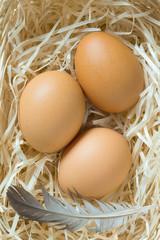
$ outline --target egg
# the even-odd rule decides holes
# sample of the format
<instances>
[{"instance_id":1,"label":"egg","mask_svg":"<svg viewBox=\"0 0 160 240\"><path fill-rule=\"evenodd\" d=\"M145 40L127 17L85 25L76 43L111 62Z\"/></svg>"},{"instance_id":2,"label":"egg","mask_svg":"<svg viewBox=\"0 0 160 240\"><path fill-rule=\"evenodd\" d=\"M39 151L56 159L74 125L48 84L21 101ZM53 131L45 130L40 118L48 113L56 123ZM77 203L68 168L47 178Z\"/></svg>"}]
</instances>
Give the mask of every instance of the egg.
<instances>
[{"instance_id":1,"label":"egg","mask_svg":"<svg viewBox=\"0 0 160 240\"><path fill-rule=\"evenodd\" d=\"M59 167L58 178L59 184L63 191L68 194L68 189L73 192L77 191L81 196L86 197L100 198L109 193L117 189L123 182L126 178L131 167L132 157L128 142L121 134L111 129L103 128L92 128L81 133L67 146L62 155Z\"/></svg>"},{"instance_id":2,"label":"egg","mask_svg":"<svg viewBox=\"0 0 160 240\"><path fill-rule=\"evenodd\" d=\"M46 152L48 153L55 152L61 149L65 146L75 137L82 125L85 113L85 100L84 95L77 81L73 79L70 75L64 72L58 71L49 71L40 74L35 77L28 83L23 92L20 98L19 107L18 120L21 131L23 136L31 147L32 147L40 152Z\"/></svg>"},{"instance_id":3,"label":"egg","mask_svg":"<svg viewBox=\"0 0 160 240\"><path fill-rule=\"evenodd\" d=\"M129 48L117 38L107 33L103 32L94 32L85 36L80 42L77 49L75 57L75 67L78 80L86 95L89 100L98 108L104 111L109 112L122 112L127 110L134 106L138 100L141 92L143 91L144 85L144 77L142 68L137 58Z\"/></svg>"}]
</instances>

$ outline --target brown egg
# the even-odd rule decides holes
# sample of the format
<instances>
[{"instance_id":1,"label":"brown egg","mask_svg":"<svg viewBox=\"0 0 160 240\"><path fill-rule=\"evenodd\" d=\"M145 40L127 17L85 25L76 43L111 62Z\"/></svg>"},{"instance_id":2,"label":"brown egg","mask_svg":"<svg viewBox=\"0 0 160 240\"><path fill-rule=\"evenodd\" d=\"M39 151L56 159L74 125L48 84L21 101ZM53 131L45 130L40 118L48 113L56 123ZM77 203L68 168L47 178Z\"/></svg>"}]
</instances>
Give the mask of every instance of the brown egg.
<instances>
[{"instance_id":1,"label":"brown egg","mask_svg":"<svg viewBox=\"0 0 160 240\"><path fill-rule=\"evenodd\" d=\"M83 93L78 83L68 74L64 72L56 71L49 71L36 76L34 79L29 82L22 94L20 99L19 108L19 114L18 119L21 130L24 137L29 144L35 149L41 152L47 152L49 153L57 151L61 149L69 143L75 136L79 130L82 124L85 113L85 101Z\"/></svg>"},{"instance_id":2,"label":"brown egg","mask_svg":"<svg viewBox=\"0 0 160 240\"><path fill-rule=\"evenodd\" d=\"M110 129L104 128L94 128L81 133L77 136L67 147L63 153L59 168L58 177L59 184L64 192L68 193L68 189L74 192L75 190L84 197L91 197L98 198L102 197L106 194L111 192L119 187L126 178L128 173L131 166L131 158L132 160L130 149L127 141L122 135L115 131Z\"/></svg>"},{"instance_id":3,"label":"brown egg","mask_svg":"<svg viewBox=\"0 0 160 240\"><path fill-rule=\"evenodd\" d=\"M85 36L80 42L77 49L75 59L75 67L78 80L86 95L89 100L98 108L105 111L110 112L121 112L127 110L136 104L143 89L144 85L144 80L143 71L141 66L138 60L131 50L124 44L119 40L113 36L104 32L94 32Z\"/></svg>"}]
</instances>

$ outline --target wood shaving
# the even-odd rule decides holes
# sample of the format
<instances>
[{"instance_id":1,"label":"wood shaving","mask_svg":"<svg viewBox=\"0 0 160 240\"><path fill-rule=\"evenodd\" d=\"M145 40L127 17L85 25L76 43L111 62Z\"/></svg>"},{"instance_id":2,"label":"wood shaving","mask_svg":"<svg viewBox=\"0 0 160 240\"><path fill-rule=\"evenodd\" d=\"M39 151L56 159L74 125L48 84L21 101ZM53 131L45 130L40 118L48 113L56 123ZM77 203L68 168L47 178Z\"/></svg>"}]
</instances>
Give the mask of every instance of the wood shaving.
<instances>
[{"instance_id":1,"label":"wood shaving","mask_svg":"<svg viewBox=\"0 0 160 240\"><path fill-rule=\"evenodd\" d=\"M117 191L104 197L103 200L116 201L124 201L134 205L145 206L149 205L160 204L160 179L159 175L160 167L160 51L160 1L145 0L140 1L128 0L121 1L115 0L47 0L0 0L0 109L0 214L0 239L54 239L58 240L65 239L121 239L145 239L156 240L160 239L160 231L159 226L160 220L159 209L152 208L149 213L138 218L130 220L125 226L99 234L90 232L85 227L75 233L71 233L65 230L59 231L50 224L34 222L26 222L16 214L8 203L6 195L7 188L12 184L21 186L32 193L38 201L42 202L42 196L39 189L38 181L42 183L50 194L64 199L68 202L72 201L58 188L57 175L58 163L61 156L61 152L50 154L39 153L30 147L23 138L17 122L18 105L20 96L27 83L35 76L43 71L56 70L66 71L76 78L74 63L75 53L78 43L83 36L92 31L105 31L114 35L130 47L138 58L144 70L145 82L145 87L136 106L124 113L112 114L102 112L88 103L86 116L83 127L99 126L112 128L123 134L129 142L131 148L133 159L132 167L126 180Z\"/></svg>"}]
</instances>

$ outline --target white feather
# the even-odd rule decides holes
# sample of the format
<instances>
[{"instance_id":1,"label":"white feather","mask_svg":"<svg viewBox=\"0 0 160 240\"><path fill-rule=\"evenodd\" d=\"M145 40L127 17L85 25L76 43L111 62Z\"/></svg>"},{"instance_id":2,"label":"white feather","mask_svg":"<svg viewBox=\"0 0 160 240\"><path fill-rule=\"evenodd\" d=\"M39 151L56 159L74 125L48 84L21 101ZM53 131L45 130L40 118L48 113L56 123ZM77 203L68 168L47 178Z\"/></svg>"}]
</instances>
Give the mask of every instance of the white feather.
<instances>
[{"instance_id":1,"label":"white feather","mask_svg":"<svg viewBox=\"0 0 160 240\"><path fill-rule=\"evenodd\" d=\"M95 200L99 205L101 209L99 209L94 206L88 201L81 198L81 199L86 209L85 211L77 202L72 193L70 193L72 198L78 209L78 210L68 203L62 200L58 200L49 194L41 184L42 193L44 198L45 208L28 192L20 187L12 186L8 187L7 196L11 205L19 215L23 216L26 220L35 220L41 222L52 222L58 226L65 226L60 229L67 229L71 231L76 231L82 227L91 220L95 220L96 228L89 230L91 231L102 232L109 229L113 228L117 228L124 224L126 224L129 217L134 214L136 216L147 213L149 209L157 207L159 205L154 205L142 207L134 207L125 202L121 204L110 202L103 202Z\"/></svg>"}]
</instances>

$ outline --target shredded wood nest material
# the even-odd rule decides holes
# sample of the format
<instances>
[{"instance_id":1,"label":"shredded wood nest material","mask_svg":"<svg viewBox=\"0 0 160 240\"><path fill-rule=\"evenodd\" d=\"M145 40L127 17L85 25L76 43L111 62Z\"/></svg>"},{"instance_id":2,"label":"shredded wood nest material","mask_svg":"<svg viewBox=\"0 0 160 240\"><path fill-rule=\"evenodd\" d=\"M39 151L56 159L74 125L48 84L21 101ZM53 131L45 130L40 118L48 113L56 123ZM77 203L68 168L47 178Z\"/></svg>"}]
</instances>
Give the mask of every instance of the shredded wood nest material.
<instances>
[{"instance_id":1,"label":"shredded wood nest material","mask_svg":"<svg viewBox=\"0 0 160 240\"><path fill-rule=\"evenodd\" d=\"M114 35L124 42L127 46L131 48L143 66L145 78L145 87L136 106L127 112L115 114L104 113L88 103L85 121L85 127L99 126L112 128L123 134L129 142L133 158L133 164L127 179L117 191L104 197L103 200L116 202L124 201L134 205L146 206L160 203L160 179L159 175L160 167L160 1L152 0L140 1L128 0L122 1L114 0L46 0L0 0L0 138L0 239L54 239L58 240L65 239L102 239L111 240L121 239L145 239L156 240L160 239L160 218L159 209L151 209L148 214L143 215L124 226L117 229L112 229L101 234L89 232L86 227L74 233L65 230L57 231L53 225L45 223L41 224L35 221L25 221L19 216L15 212L8 203L6 195L8 187L12 184L21 186L31 193L42 203L42 195L37 181L42 183L50 194L70 202L70 198L59 189L57 181L57 175L58 163L62 152L51 154L40 153L31 148L23 138L18 125L17 116L19 98L25 86L33 77L42 72L50 70L63 70L69 73L75 78L74 58L77 45L81 38L89 32L98 31L105 31Z\"/></svg>"}]
</instances>

